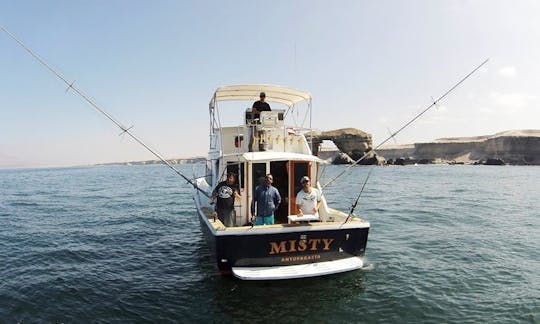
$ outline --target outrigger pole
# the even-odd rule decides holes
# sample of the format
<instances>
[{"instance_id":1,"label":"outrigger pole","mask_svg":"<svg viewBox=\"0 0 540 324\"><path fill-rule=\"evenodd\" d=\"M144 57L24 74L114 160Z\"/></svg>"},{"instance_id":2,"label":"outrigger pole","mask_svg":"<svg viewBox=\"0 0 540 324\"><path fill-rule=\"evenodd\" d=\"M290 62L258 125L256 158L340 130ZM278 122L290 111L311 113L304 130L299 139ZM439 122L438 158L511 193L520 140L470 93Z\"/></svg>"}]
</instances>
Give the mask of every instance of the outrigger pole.
<instances>
[{"instance_id":1,"label":"outrigger pole","mask_svg":"<svg viewBox=\"0 0 540 324\"><path fill-rule=\"evenodd\" d=\"M348 216L344 222L343 221L344 224L348 222L348 221L353 215L354 211L367 183L372 172L374 168L372 166L369 171L363 184L359 194L356 199L351 206L351 209Z\"/></svg>"},{"instance_id":2,"label":"outrigger pole","mask_svg":"<svg viewBox=\"0 0 540 324\"><path fill-rule=\"evenodd\" d=\"M419 118L429 110L436 105L450 93L460 85L473 74L485 64L489 61L489 57L469 73L437 99L421 112L414 117L405 124L397 131L380 143L374 148L368 151L362 156L357 160L321 187L323 189L340 177L348 171L352 167L356 165L367 157L371 153L376 150L388 141L393 138Z\"/></svg>"},{"instance_id":3,"label":"outrigger pole","mask_svg":"<svg viewBox=\"0 0 540 324\"><path fill-rule=\"evenodd\" d=\"M196 189L203 193L205 196L209 197L209 194L205 191L197 186L195 182L187 177L172 165L158 152L150 147L129 130L134 126L126 127L118 121L108 113L101 108L84 93L74 85L74 81L70 83L56 70L52 67L43 59L39 55L33 51L15 36L2 26L0 24L0 29L2 30L15 41L34 58L68 86L66 92L71 89L81 97L96 110L107 118L123 131L120 135L126 133L134 140L141 145L160 160L176 173L184 179Z\"/></svg>"}]
</instances>

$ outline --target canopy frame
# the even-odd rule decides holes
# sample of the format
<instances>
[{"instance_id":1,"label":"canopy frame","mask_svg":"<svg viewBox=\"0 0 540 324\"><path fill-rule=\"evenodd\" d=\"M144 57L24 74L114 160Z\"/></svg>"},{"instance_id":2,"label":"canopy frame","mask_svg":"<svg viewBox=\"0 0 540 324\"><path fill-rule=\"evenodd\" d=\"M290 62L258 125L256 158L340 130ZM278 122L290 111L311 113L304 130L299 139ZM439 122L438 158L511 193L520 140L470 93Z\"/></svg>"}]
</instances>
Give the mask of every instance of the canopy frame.
<instances>
[{"instance_id":1,"label":"canopy frame","mask_svg":"<svg viewBox=\"0 0 540 324\"><path fill-rule=\"evenodd\" d=\"M223 101L257 101L261 92L264 92L266 96L266 101L270 102L283 104L291 108L297 104L305 101L311 108L311 102L312 98L310 93L308 92L282 86L265 84L248 84L246 85L236 85L224 86L217 89L211 99L209 105L209 109L215 109L218 102Z\"/></svg>"},{"instance_id":2,"label":"canopy frame","mask_svg":"<svg viewBox=\"0 0 540 324\"><path fill-rule=\"evenodd\" d=\"M216 132L220 132L221 127L221 123L217 106L219 102L228 101L249 101L253 102L259 100L260 93L264 91L266 101L270 103L276 103L286 105L288 108L285 114L285 117L294 110L295 105L305 102L307 105L307 110L303 120L300 126L301 129L305 129L304 124L309 114L309 125L310 139L309 137L310 146L312 146L312 97L310 93L292 88L277 85L263 84L246 84L242 85L232 85L219 87L214 93L209 103L210 123L210 151L217 149L217 136Z\"/></svg>"}]
</instances>

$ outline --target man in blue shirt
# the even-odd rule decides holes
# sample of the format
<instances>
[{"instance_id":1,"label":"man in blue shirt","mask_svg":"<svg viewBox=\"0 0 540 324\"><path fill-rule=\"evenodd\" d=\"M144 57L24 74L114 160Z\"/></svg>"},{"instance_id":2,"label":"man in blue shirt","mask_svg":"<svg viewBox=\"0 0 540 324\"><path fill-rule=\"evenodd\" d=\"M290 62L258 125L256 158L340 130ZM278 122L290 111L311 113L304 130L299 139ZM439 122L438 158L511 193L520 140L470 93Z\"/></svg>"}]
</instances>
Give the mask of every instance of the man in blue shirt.
<instances>
[{"instance_id":1,"label":"man in blue shirt","mask_svg":"<svg viewBox=\"0 0 540 324\"><path fill-rule=\"evenodd\" d=\"M254 225L270 225L274 224L274 211L278 209L281 199L280 195L277 189L272 186L273 181L273 177L271 174L267 174L265 178L265 183L257 186L251 203L251 210L252 218L255 217L255 221Z\"/></svg>"}]
</instances>

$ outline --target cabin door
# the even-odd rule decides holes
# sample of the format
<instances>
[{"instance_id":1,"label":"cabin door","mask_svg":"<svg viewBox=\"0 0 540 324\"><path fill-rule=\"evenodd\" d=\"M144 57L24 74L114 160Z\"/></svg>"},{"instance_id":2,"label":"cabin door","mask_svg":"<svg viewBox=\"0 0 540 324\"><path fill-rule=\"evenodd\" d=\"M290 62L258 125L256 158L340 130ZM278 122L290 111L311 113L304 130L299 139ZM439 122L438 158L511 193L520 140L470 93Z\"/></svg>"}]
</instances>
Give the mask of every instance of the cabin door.
<instances>
[{"instance_id":1,"label":"cabin door","mask_svg":"<svg viewBox=\"0 0 540 324\"><path fill-rule=\"evenodd\" d=\"M236 174L237 184L242 196L245 191L246 185L245 171L244 168L244 163L232 162L227 162L227 174L230 172ZM235 222L237 226L245 225L249 220L249 209L242 203L248 200L243 197L239 200L241 201L235 200L235 209L236 217Z\"/></svg>"},{"instance_id":2,"label":"cabin door","mask_svg":"<svg viewBox=\"0 0 540 324\"><path fill-rule=\"evenodd\" d=\"M296 195L302 188L300 181L303 176L308 176L311 180L310 167L310 162L300 161L291 161L291 167L290 165L291 175L289 185L290 196L289 211L289 215L294 215L298 213L296 206Z\"/></svg>"},{"instance_id":3,"label":"cabin door","mask_svg":"<svg viewBox=\"0 0 540 324\"><path fill-rule=\"evenodd\" d=\"M281 203L277 210L275 211L274 215L274 219L276 224L283 223L288 223L289 197L289 191L288 184L289 180L288 161L274 161L270 163L270 172L273 176L273 186L277 189L280 194L281 198Z\"/></svg>"}]
</instances>

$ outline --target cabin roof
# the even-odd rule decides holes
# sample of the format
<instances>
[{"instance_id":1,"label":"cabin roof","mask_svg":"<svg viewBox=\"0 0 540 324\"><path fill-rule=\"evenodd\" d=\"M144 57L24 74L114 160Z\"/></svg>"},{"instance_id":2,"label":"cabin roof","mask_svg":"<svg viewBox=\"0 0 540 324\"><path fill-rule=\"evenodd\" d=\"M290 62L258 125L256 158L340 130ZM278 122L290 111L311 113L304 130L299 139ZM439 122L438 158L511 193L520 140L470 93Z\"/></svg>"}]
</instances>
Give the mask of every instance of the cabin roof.
<instances>
[{"instance_id":1,"label":"cabin roof","mask_svg":"<svg viewBox=\"0 0 540 324\"><path fill-rule=\"evenodd\" d=\"M286 160L301 161L311 161L325 164L327 162L313 155L296 153L286 152L278 152L266 151L264 152L251 152L243 153L240 159L243 161L257 162L272 161L282 161ZM223 155L230 161L234 161L236 154L232 154L230 155Z\"/></svg>"},{"instance_id":2,"label":"cabin roof","mask_svg":"<svg viewBox=\"0 0 540 324\"><path fill-rule=\"evenodd\" d=\"M222 101L255 101L259 99L260 92L265 92L267 102L271 102L284 104L290 107L302 102L306 102L309 104L311 101L311 94L308 92L286 87L276 85L260 84L249 84L245 85L231 85L218 88L215 92L209 104L210 108L215 108L217 102Z\"/></svg>"}]
</instances>

